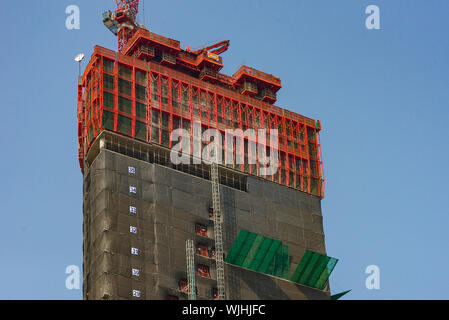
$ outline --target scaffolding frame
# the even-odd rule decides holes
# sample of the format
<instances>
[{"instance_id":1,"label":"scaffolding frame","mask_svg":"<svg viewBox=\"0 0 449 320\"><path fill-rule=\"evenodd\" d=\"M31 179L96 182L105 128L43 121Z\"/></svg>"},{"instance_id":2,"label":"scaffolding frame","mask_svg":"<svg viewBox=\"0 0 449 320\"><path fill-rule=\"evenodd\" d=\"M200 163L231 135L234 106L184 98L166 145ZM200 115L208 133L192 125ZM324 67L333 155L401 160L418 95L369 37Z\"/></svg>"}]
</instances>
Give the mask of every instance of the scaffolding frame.
<instances>
[{"instance_id":1,"label":"scaffolding frame","mask_svg":"<svg viewBox=\"0 0 449 320\"><path fill-rule=\"evenodd\" d=\"M195 256L194 244L193 240L189 239L187 240L186 241L186 258L187 274L188 290L189 300L196 300L195 278L195 269L194 254Z\"/></svg>"},{"instance_id":2,"label":"scaffolding frame","mask_svg":"<svg viewBox=\"0 0 449 320\"><path fill-rule=\"evenodd\" d=\"M193 122L200 122L202 131L211 128L219 130L223 136L226 129L279 129L279 145L276 151L280 160L279 169L274 175L264 176L260 174L260 165L256 158L256 164L247 164L253 158L243 150L232 150L233 156L239 153L245 158L244 164L233 163L225 165L242 173L252 175L323 198L324 194L323 166L319 133L321 126L319 122L249 96L243 95L234 90L206 82L172 68L150 61L145 61L96 46L94 52L82 78L85 98L85 107L78 111L78 118L82 120L81 130L86 146L79 149L81 154L86 154L95 137L103 130L110 130L129 137L169 148L173 147L169 137L173 129L181 128L193 133ZM145 86L144 100L136 94L136 89ZM244 136L245 144L261 142ZM139 81L136 77L136 72L145 74L145 80ZM137 112L142 105L146 108L145 114ZM270 148L270 141L265 141L265 148ZM227 146L222 144L223 152L227 152ZM191 139L191 150L193 150L193 139ZM126 74L120 70L129 70Z\"/></svg>"},{"instance_id":3,"label":"scaffolding frame","mask_svg":"<svg viewBox=\"0 0 449 320\"><path fill-rule=\"evenodd\" d=\"M225 299L225 277L224 272L223 249L223 231L222 229L223 217L221 213L221 208L220 187L218 169L217 158L217 154L214 148L212 152L211 175L213 210L214 236L215 238L215 253L216 265L217 279L218 299L223 300Z\"/></svg>"}]
</instances>

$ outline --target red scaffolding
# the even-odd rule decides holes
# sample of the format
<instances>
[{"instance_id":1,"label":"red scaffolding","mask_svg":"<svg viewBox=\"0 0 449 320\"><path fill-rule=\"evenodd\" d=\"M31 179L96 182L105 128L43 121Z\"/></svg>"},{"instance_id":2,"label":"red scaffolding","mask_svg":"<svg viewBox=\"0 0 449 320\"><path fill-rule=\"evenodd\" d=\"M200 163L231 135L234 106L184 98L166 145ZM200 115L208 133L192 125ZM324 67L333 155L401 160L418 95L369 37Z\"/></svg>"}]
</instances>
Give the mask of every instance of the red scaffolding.
<instances>
[{"instance_id":1,"label":"red scaffolding","mask_svg":"<svg viewBox=\"0 0 449 320\"><path fill-rule=\"evenodd\" d=\"M80 165L95 137L103 130L108 130L146 142L171 148L170 134L174 128L183 128L192 134L194 121L200 123L202 132L210 128L218 129L222 134L227 129L277 129L279 134L278 154L279 168L276 173L266 176L260 174L258 162L250 163L253 157L246 147L251 143L260 143L257 138L253 142L251 137L245 137L244 150L232 150L233 162L225 165L242 172L260 177L320 197L324 197L324 182L319 133L321 126L319 122L273 105L276 91L281 87L281 79L243 65L233 76L227 76L218 72L222 65L222 57L215 61L202 53L198 55L180 49L179 42L156 34L140 28L123 49L124 55L97 45L82 78L82 90L78 94L78 124L80 148ZM244 156L244 163L240 164L235 161L236 154ZM263 147L270 147L269 137ZM223 143L223 155L227 150L227 146ZM204 70L209 70L208 77L204 76ZM142 55L143 51L153 53ZM191 138L192 147L194 142Z\"/></svg>"}]
</instances>

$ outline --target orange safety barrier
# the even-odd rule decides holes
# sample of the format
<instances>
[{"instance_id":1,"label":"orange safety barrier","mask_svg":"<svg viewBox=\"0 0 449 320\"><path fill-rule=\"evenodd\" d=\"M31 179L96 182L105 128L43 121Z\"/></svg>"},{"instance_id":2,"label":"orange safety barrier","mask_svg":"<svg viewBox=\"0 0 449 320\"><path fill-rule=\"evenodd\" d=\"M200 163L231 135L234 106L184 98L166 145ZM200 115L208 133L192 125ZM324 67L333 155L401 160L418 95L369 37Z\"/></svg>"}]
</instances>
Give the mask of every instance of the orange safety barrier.
<instances>
[{"instance_id":1,"label":"orange safety barrier","mask_svg":"<svg viewBox=\"0 0 449 320\"><path fill-rule=\"evenodd\" d=\"M197 234L202 236L207 237L207 227L203 225L197 224L196 223L195 230Z\"/></svg>"},{"instance_id":2,"label":"orange safety barrier","mask_svg":"<svg viewBox=\"0 0 449 320\"><path fill-rule=\"evenodd\" d=\"M207 247L202 245L197 245L196 252L197 254L205 257L209 257L209 255Z\"/></svg>"},{"instance_id":3,"label":"orange safety barrier","mask_svg":"<svg viewBox=\"0 0 449 320\"><path fill-rule=\"evenodd\" d=\"M211 278L210 277L209 267L205 265L199 264L197 266L197 271L199 275L207 278Z\"/></svg>"}]
</instances>

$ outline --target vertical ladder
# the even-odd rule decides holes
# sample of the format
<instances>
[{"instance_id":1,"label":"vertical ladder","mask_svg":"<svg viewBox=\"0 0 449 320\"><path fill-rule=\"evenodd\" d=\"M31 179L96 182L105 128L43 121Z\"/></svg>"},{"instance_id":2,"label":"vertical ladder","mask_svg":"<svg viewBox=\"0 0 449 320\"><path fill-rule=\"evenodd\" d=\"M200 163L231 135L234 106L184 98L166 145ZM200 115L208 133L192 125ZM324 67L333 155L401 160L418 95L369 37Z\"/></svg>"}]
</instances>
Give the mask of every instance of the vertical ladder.
<instances>
[{"instance_id":1,"label":"vertical ladder","mask_svg":"<svg viewBox=\"0 0 449 320\"><path fill-rule=\"evenodd\" d=\"M190 240L186 240L186 249L187 269L188 285L188 289L189 299L192 300L196 300L195 280L194 253L194 244L193 240L189 239Z\"/></svg>"},{"instance_id":2,"label":"vertical ladder","mask_svg":"<svg viewBox=\"0 0 449 320\"><path fill-rule=\"evenodd\" d=\"M215 239L215 255L216 263L217 281L218 297L221 301L225 299L225 280L224 273L223 250L223 240L222 223L221 206L219 184L218 166L213 150L212 154L211 173L212 190L213 210L214 233Z\"/></svg>"}]
</instances>

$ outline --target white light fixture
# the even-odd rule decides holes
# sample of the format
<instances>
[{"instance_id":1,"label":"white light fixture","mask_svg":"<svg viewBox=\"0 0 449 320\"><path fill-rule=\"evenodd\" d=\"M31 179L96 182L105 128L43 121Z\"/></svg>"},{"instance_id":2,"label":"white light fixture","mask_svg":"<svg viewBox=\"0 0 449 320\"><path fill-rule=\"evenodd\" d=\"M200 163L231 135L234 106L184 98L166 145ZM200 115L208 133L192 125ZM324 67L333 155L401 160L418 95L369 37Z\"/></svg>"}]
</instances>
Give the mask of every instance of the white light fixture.
<instances>
[{"instance_id":1,"label":"white light fixture","mask_svg":"<svg viewBox=\"0 0 449 320\"><path fill-rule=\"evenodd\" d=\"M80 85L82 81L81 80L81 63L85 56L85 54L83 53L81 53L77 55L74 60L77 62L78 62L79 66L79 70L78 83Z\"/></svg>"},{"instance_id":2,"label":"white light fixture","mask_svg":"<svg viewBox=\"0 0 449 320\"><path fill-rule=\"evenodd\" d=\"M77 62L81 62L84 58L86 56L82 53L81 53L77 55L74 60Z\"/></svg>"}]
</instances>

